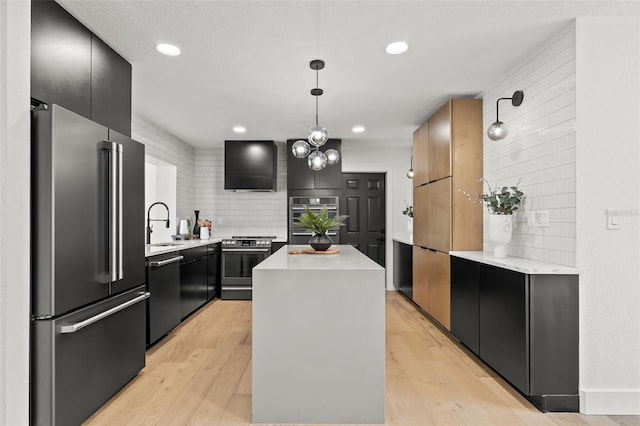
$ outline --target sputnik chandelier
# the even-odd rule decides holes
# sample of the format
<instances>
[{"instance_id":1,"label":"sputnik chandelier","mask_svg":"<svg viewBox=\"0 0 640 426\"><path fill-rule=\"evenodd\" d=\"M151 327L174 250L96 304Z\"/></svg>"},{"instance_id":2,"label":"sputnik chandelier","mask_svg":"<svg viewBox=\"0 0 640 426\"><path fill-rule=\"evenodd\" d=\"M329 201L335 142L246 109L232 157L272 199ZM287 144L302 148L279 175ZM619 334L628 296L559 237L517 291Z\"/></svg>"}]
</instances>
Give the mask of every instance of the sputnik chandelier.
<instances>
[{"instance_id":1,"label":"sputnik chandelier","mask_svg":"<svg viewBox=\"0 0 640 426\"><path fill-rule=\"evenodd\" d=\"M324 145L328 139L328 133L327 129L318 123L318 97L323 94L323 90L318 87L318 71L324 68L325 64L323 60L318 59L310 61L310 68L316 71L316 87L309 92L315 97L316 103L315 123L308 131L307 141L303 140L298 140L292 144L292 152L294 156L299 159L307 158L308 165L312 170L317 171L324 169L328 164L333 165L338 163L340 158L339 152L334 149L329 149L324 152L320 151L320 147Z\"/></svg>"}]
</instances>

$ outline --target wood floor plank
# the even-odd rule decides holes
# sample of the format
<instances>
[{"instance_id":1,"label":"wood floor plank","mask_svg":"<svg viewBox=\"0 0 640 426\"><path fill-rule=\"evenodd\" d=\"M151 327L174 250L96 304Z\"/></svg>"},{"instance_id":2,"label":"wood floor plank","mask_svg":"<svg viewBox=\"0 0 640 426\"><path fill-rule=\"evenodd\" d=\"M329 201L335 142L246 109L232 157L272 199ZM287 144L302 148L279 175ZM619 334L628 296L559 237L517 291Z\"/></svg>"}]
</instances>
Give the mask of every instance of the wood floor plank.
<instances>
[{"instance_id":1,"label":"wood floor plank","mask_svg":"<svg viewBox=\"0 0 640 426\"><path fill-rule=\"evenodd\" d=\"M385 424L402 426L457 425L480 426L544 425L555 426L575 425L598 426L640 426L640 416L587 416L574 413L540 413L528 401L468 350L456 342L413 304L397 292L386 292L386 325ZM250 424L251 414L251 301L214 301L187 319L160 342L147 351L146 367L110 401L86 421L86 425L124 426L153 425L166 426L197 425L212 425L245 426Z\"/></svg>"}]
</instances>

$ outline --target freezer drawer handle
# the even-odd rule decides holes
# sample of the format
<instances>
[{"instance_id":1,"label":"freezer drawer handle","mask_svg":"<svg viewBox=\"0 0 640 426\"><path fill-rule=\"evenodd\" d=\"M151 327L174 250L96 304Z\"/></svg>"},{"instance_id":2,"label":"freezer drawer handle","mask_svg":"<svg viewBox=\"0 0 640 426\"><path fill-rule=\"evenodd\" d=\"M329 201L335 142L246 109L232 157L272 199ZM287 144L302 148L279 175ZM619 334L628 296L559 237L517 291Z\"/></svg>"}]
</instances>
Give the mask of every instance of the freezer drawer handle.
<instances>
[{"instance_id":1,"label":"freezer drawer handle","mask_svg":"<svg viewBox=\"0 0 640 426\"><path fill-rule=\"evenodd\" d=\"M152 261L148 264L152 267L160 267L169 264L177 262L185 258L183 257L185 256L179 256L168 259L159 261Z\"/></svg>"},{"instance_id":2,"label":"freezer drawer handle","mask_svg":"<svg viewBox=\"0 0 640 426\"><path fill-rule=\"evenodd\" d=\"M271 250L267 248L249 248L245 249L235 248L223 248L222 251L225 252L268 252Z\"/></svg>"},{"instance_id":3,"label":"freezer drawer handle","mask_svg":"<svg viewBox=\"0 0 640 426\"><path fill-rule=\"evenodd\" d=\"M68 325L59 326L59 333L64 334L73 333L114 314L150 297L150 292L145 292L134 298L99 314L77 323Z\"/></svg>"}]
</instances>

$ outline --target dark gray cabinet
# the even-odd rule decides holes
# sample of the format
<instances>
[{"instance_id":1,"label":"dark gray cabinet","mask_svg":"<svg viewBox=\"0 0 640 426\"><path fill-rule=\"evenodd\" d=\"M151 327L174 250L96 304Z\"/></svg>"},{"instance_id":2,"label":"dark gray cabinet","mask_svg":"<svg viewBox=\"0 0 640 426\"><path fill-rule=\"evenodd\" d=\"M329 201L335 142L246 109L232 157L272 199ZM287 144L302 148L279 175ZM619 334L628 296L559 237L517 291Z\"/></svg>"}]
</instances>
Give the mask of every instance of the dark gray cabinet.
<instances>
[{"instance_id":1,"label":"dark gray cabinet","mask_svg":"<svg viewBox=\"0 0 640 426\"><path fill-rule=\"evenodd\" d=\"M180 264L180 295L181 317L184 319L207 302L207 245L186 250L180 251L183 258Z\"/></svg>"},{"instance_id":2,"label":"dark gray cabinet","mask_svg":"<svg viewBox=\"0 0 640 426\"><path fill-rule=\"evenodd\" d=\"M393 240L393 264L394 268L393 277L393 281L396 288L413 301L413 246L396 240Z\"/></svg>"},{"instance_id":3,"label":"dark gray cabinet","mask_svg":"<svg viewBox=\"0 0 640 426\"><path fill-rule=\"evenodd\" d=\"M154 343L165 335L172 329L179 324L181 319L180 261L180 256L178 252L155 256L147 258L147 288L150 294L147 304L147 345Z\"/></svg>"},{"instance_id":4,"label":"dark gray cabinet","mask_svg":"<svg viewBox=\"0 0 640 426\"><path fill-rule=\"evenodd\" d=\"M298 159L293 156L291 152L291 147L297 139L289 139L287 142L287 189L340 189L342 185L342 158L337 164L326 166L324 170L314 171L308 167L307 159ZM341 147L341 139L330 139L320 148L323 152L329 149L335 149L342 154Z\"/></svg>"},{"instance_id":5,"label":"dark gray cabinet","mask_svg":"<svg viewBox=\"0 0 640 426\"><path fill-rule=\"evenodd\" d=\"M130 137L131 131L131 65L53 0L31 1L31 97L39 101L50 104L57 104Z\"/></svg>"},{"instance_id":6,"label":"dark gray cabinet","mask_svg":"<svg viewBox=\"0 0 640 426\"><path fill-rule=\"evenodd\" d=\"M96 36L92 34L91 75L91 116L92 120L127 135L131 135L131 82L132 72L131 65L116 52Z\"/></svg>"},{"instance_id":7,"label":"dark gray cabinet","mask_svg":"<svg viewBox=\"0 0 640 426\"><path fill-rule=\"evenodd\" d=\"M578 276L558 274L527 274L451 256L451 332L464 344L521 392L542 411L579 411L578 379Z\"/></svg>"},{"instance_id":8,"label":"dark gray cabinet","mask_svg":"<svg viewBox=\"0 0 640 426\"><path fill-rule=\"evenodd\" d=\"M480 337L480 333L479 320L480 316L479 307L480 288L479 283L479 270L480 264L469 260L459 258L452 256L451 259L451 332L462 342L477 355L479 355Z\"/></svg>"},{"instance_id":9,"label":"dark gray cabinet","mask_svg":"<svg viewBox=\"0 0 640 426\"><path fill-rule=\"evenodd\" d=\"M91 118L91 61L92 33L54 1L31 1L31 97L46 103L55 103L87 118Z\"/></svg>"},{"instance_id":10,"label":"dark gray cabinet","mask_svg":"<svg viewBox=\"0 0 640 426\"><path fill-rule=\"evenodd\" d=\"M220 297L221 290L220 283L220 271L221 273L220 264L221 259L220 256L220 243L207 245L207 300L211 300L216 297Z\"/></svg>"}]
</instances>

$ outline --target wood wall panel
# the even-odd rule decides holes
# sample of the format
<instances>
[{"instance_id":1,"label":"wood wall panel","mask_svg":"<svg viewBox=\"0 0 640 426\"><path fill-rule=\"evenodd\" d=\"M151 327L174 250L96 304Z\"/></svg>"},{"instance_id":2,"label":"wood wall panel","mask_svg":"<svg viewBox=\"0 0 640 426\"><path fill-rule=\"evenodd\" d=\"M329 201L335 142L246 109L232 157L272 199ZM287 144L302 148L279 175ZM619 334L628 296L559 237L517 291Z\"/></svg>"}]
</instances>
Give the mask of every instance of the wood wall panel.
<instances>
[{"instance_id":1,"label":"wood wall panel","mask_svg":"<svg viewBox=\"0 0 640 426\"><path fill-rule=\"evenodd\" d=\"M426 247L443 252L449 252L451 245L451 232L452 228L451 219L451 186L452 178L448 178L442 179L427 185L427 213L426 217L427 227L427 242Z\"/></svg>"},{"instance_id":2,"label":"wood wall panel","mask_svg":"<svg viewBox=\"0 0 640 426\"><path fill-rule=\"evenodd\" d=\"M427 256L428 290L428 312L446 328L450 330L450 306L451 302L450 295L450 258L448 254L434 251L430 251Z\"/></svg>"},{"instance_id":3,"label":"wood wall panel","mask_svg":"<svg viewBox=\"0 0 640 426\"><path fill-rule=\"evenodd\" d=\"M426 311L428 311L429 293L429 287L428 260L429 250L414 245L413 250L413 301Z\"/></svg>"},{"instance_id":4,"label":"wood wall panel","mask_svg":"<svg viewBox=\"0 0 640 426\"><path fill-rule=\"evenodd\" d=\"M451 176L451 148L452 142L451 119L451 109L453 101L449 101L442 106L428 121L428 152L427 159L428 181L431 182L446 177Z\"/></svg>"},{"instance_id":5,"label":"wood wall panel","mask_svg":"<svg viewBox=\"0 0 640 426\"><path fill-rule=\"evenodd\" d=\"M413 168L414 172L413 185L415 187L419 186L428 182L428 123L426 120L419 128L414 131L413 138Z\"/></svg>"}]
</instances>

